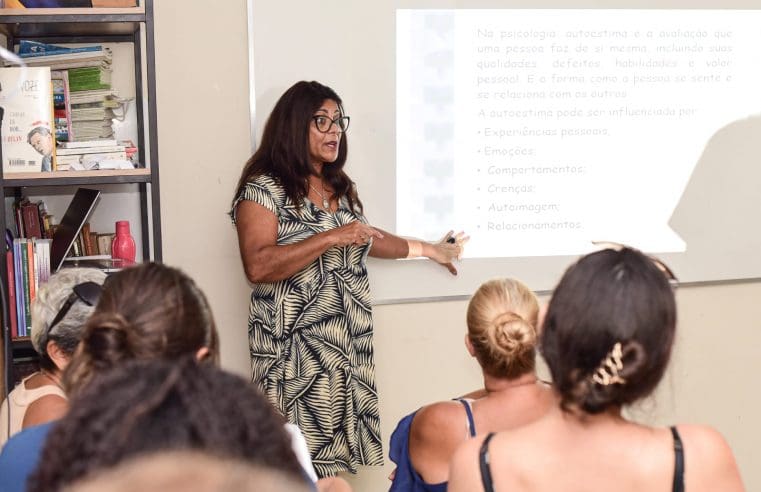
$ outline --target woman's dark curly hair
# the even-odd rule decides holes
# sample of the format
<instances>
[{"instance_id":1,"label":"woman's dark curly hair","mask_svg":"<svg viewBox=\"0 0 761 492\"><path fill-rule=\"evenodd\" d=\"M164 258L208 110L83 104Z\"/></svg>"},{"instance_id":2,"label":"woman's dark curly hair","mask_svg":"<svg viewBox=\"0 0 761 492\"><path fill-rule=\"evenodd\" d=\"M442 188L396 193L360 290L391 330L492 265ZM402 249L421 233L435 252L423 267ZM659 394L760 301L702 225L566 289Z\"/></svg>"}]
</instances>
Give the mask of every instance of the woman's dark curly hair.
<instances>
[{"instance_id":1,"label":"woman's dark curly hair","mask_svg":"<svg viewBox=\"0 0 761 492\"><path fill-rule=\"evenodd\" d=\"M277 102L266 123L259 147L246 163L238 183L235 197L240 196L247 183L260 175L269 174L278 180L293 203L298 207L308 193L308 177L315 172L309 153L309 129L314 115L326 99L335 101L343 115L342 100L333 89L314 81L310 82L300 81L288 89ZM322 168L322 177L334 191L336 198L346 197L352 210L362 210L362 206L353 183L343 169L347 159L348 149L348 141L345 132L340 139L337 160Z\"/></svg>"},{"instance_id":2,"label":"woman's dark curly hair","mask_svg":"<svg viewBox=\"0 0 761 492\"><path fill-rule=\"evenodd\" d=\"M40 460L40 465L29 481L29 492L53 492L95 471L108 468L137 455L151 452L181 450L197 450L225 458L234 458L275 468L297 478L301 477L301 469L291 448L290 439L284 428L284 422L258 390L241 378L207 364L198 364L192 355L174 362L161 360L127 362L97 378L72 401L70 412L51 430Z\"/></svg>"},{"instance_id":3,"label":"woman's dark curly hair","mask_svg":"<svg viewBox=\"0 0 761 492\"><path fill-rule=\"evenodd\" d=\"M637 250L626 247L620 250L607 249L587 255L569 268L554 291L545 317L541 338L541 352L551 372L554 385L561 398L562 407L566 410L579 410L591 414L600 413L612 407L626 405L650 394L663 376L669 361L676 330L676 305L673 291L664 272L653 259ZM599 384L593 380L593 375L606 359L616 344L620 344L622 368L617 374L626 381L622 384Z\"/></svg>"}]
</instances>

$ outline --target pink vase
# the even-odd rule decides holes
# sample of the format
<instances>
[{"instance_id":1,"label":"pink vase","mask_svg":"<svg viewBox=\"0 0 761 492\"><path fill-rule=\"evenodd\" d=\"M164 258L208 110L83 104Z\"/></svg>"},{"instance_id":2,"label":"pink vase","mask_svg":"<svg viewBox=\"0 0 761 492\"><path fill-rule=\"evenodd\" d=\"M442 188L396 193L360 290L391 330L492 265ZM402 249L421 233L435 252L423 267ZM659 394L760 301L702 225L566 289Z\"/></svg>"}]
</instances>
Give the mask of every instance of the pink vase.
<instances>
[{"instance_id":1,"label":"pink vase","mask_svg":"<svg viewBox=\"0 0 761 492\"><path fill-rule=\"evenodd\" d=\"M135 242L130 233L130 225L128 221L116 221L116 234L112 243L112 258L116 258L134 262L136 257L136 247Z\"/></svg>"}]
</instances>

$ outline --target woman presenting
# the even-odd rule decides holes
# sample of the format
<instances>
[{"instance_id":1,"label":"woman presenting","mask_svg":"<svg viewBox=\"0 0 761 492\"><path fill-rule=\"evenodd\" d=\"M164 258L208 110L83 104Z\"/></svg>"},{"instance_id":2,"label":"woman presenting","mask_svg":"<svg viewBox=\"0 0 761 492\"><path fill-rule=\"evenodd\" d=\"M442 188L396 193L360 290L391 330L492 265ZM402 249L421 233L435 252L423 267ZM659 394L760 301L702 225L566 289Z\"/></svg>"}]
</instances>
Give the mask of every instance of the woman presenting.
<instances>
[{"instance_id":1,"label":"woman presenting","mask_svg":"<svg viewBox=\"0 0 761 492\"><path fill-rule=\"evenodd\" d=\"M355 186L343 170L347 155L348 116L344 114L340 97L331 89L316 82L301 82L291 87L278 100L264 128L261 145L244 167L230 214L237 228L241 255L247 278L254 284L249 312L248 329L253 380L289 421L299 426L304 433L318 476L329 476L341 471L356 472L358 465L381 465L383 461L373 357L371 303L365 258L369 255L380 258L427 257L457 274L452 262L459 257L467 238L461 233L436 243L407 240L368 225Z\"/></svg>"}]
</instances>

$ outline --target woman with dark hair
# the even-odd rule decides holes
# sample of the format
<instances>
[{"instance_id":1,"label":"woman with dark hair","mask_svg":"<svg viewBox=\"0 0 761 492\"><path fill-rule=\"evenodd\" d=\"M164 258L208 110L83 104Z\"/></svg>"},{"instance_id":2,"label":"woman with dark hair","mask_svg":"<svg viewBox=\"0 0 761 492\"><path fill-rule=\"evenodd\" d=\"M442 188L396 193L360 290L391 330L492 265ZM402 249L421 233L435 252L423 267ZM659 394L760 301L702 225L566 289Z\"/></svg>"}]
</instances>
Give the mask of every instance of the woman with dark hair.
<instances>
[{"instance_id":1,"label":"woman with dark hair","mask_svg":"<svg viewBox=\"0 0 761 492\"><path fill-rule=\"evenodd\" d=\"M96 308L86 325L86 330L75 357L64 372L63 382L69 394L75 394L98 374L118 366L128 360L176 359L192 354L200 361L218 362L219 352L217 329L206 297L191 278L178 269L157 263L144 263L121 271L108 278Z\"/></svg>"},{"instance_id":2,"label":"woman with dark hair","mask_svg":"<svg viewBox=\"0 0 761 492\"><path fill-rule=\"evenodd\" d=\"M176 361L154 359L128 361L84 387L73 400L71 410L52 430L45 446L39 467L30 479L29 492L54 492L92 473L113 467L123 461L142 454L179 450L202 451L223 458L239 459L279 470L294 478L307 481L290 447L290 439L283 426L283 420L257 390L241 378L206 364L199 364L192 355Z\"/></svg>"},{"instance_id":3,"label":"woman with dark hair","mask_svg":"<svg viewBox=\"0 0 761 492\"><path fill-rule=\"evenodd\" d=\"M381 465L383 460L374 372L370 295L365 262L368 255L381 258L428 257L456 273L452 261L458 258L467 239L463 234L449 234L439 243L407 240L370 226L363 215L362 204L353 183L344 171L348 149L346 133L350 123L340 98L332 89L316 82L298 82L280 97L266 123L259 148L244 167L230 212L237 229L241 256L247 278L253 283L248 328L253 380L289 421L298 425L304 432L318 475L327 476L342 471L356 472L358 465Z\"/></svg>"},{"instance_id":4,"label":"woman with dark hair","mask_svg":"<svg viewBox=\"0 0 761 492\"><path fill-rule=\"evenodd\" d=\"M433 492L446 490L450 461L457 447L471 437L481 434L509 429L532 422L545 414L556 401L549 386L537 379L535 368L539 306L536 296L521 282L511 279L495 279L482 284L470 300L467 311L467 333L465 337L466 348L479 364L483 374L484 388L466 397L430 404L403 418L391 436L390 457L398 465L392 477L391 492Z\"/></svg>"},{"instance_id":5,"label":"woman with dark hair","mask_svg":"<svg viewBox=\"0 0 761 492\"><path fill-rule=\"evenodd\" d=\"M98 269L68 268L52 275L47 283L42 284L32 304L32 346L39 355L40 370L27 377L14 388L0 408L0 449L9 438L22 430L58 419L67 411L66 395L61 387L61 374L69 362L83 334L85 323L93 310L101 291L101 286L107 276Z\"/></svg>"},{"instance_id":6,"label":"woman with dark hair","mask_svg":"<svg viewBox=\"0 0 761 492\"><path fill-rule=\"evenodd\" d=\"M585 256L567 270L553 294L543 326L541 349L553 378L553 386L561 403L543 418L524 427L476 439L463 445L455 454L450 471L450 491L494 490L530 491L684 491L687 483L690 491L743 491L743 485L730 448L719 433L706 426L682 425L665 428L655 428L628 421L621 413L623 407L651 394L662 377L668 364L675 335L676 307L670 280L675 280L669 269L661 262L629 247L614 247Z\"/></svg>"},{"instance_id":7,"label":"woman with dark hair","mask_svg":"<svg viewBox=\"0 0 761 492\"><path fill-rule=\"evenodd\" d=\"M148 360L152 359L177 360L186 356L194 356L200 361L217 361L219 355L217 330L206 298L192 279L179 270L158 263L146 263L117 272L109 277L105 283L97 305L86 323L77 350L62 375L62 385L68 397L73 397L97 377L130 360ZM6 492L25 490L26 478L38 461L41 447L54 422L27 429L10 439L0 455L0 489ZM70 309L80 309L82 302L75 302Z\"/></svg>"}]
</instances>

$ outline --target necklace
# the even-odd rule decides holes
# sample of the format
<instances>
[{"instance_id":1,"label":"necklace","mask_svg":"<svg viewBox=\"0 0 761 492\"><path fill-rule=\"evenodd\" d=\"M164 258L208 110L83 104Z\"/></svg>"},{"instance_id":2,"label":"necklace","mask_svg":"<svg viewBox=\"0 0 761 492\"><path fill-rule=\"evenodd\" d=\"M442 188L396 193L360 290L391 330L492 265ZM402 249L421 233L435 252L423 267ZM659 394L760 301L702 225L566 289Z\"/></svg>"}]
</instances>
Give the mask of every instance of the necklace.
<instances>
[{"instance_id":1,"label":"necklace","mask_svg":"<svg viewBox=\"0 0 761 492\"><path fill-rule=\"evenodd\" d=\"M330 204L328 199L325 195L325 191L321 181L322 192L318 191L310 182L309 185L321 198L322 200L323 209L330 210Z\"/></svg>"}]
</instances>

